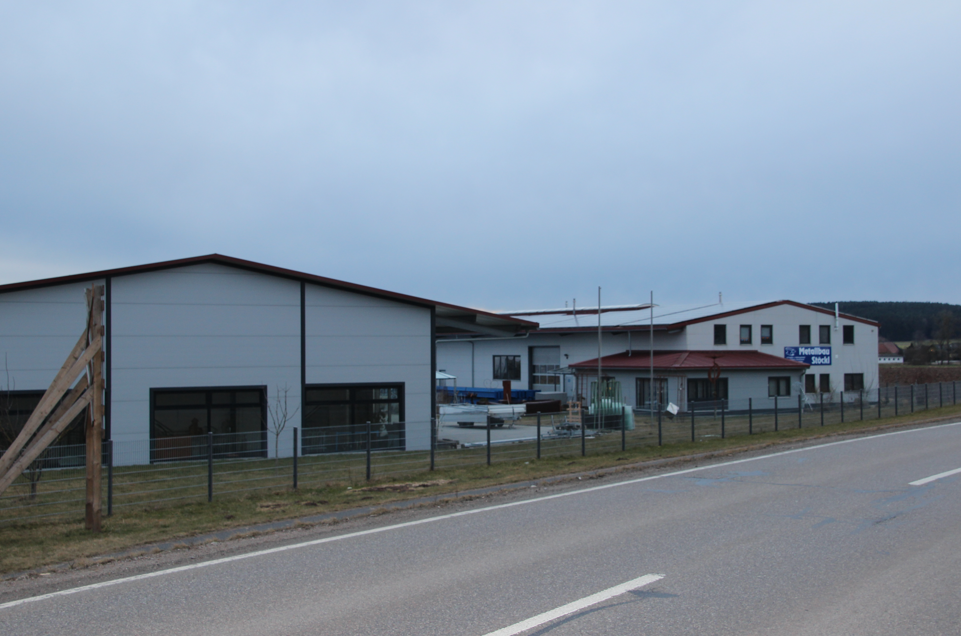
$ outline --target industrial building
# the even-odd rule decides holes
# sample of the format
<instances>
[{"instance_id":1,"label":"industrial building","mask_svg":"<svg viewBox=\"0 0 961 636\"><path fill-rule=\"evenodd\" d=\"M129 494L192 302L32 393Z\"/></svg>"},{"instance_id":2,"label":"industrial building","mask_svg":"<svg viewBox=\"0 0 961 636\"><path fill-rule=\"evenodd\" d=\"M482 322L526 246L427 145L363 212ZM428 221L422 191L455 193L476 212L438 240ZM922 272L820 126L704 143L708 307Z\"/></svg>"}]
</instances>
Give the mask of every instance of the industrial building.
<instances>
[{"instance_id":1,"label":"industrial building","mask_svg":"<svg viewBox=\"0 0 961 636\"><path fill-rule=\"evenodd\" d=\"M513 387L563 393L571 400L584 399L596 375L618 381L623 402L641 410L650 407L652 395L661 408L672 402L683 411L702 401L745 406L750 398L757 409L779 399L834 400L878 387L878 324L874 321L788 300L762 303L719 303L691 308L642 305L505 312L504 316L537 322L537 328L509 338L491 338L476 334L453 334L438 341L438 368L459 378L459 384L480 387L498 386L509 380Z\"/></svg>"},{"instance_id":2,"label":"industrial building","mask_svg":"<svg viewBox=\"0 0 961 636\"><path fill-rule=\"evenodd\" d=\"M350 450L350 425L372 421L378 428L378 447L410 450L430 448L430 421L435 409L435 342L438 337L466 333L505 337L534 326L531 322L219 255L186 259L0 286L0 352L6 365L5 393L16 415L30 414L85 327L85 289L94 284L105 286L105 437L141 449L124 455L128 464L189 457L192 450L181 441L207 432L226 437L231 456L274 456L275 437L267 434L271 400L287 400L290 417L285 433L276 440L281 457L291 455L293 428L300 429L303 453Z\"/></svg>"}]
</instances>

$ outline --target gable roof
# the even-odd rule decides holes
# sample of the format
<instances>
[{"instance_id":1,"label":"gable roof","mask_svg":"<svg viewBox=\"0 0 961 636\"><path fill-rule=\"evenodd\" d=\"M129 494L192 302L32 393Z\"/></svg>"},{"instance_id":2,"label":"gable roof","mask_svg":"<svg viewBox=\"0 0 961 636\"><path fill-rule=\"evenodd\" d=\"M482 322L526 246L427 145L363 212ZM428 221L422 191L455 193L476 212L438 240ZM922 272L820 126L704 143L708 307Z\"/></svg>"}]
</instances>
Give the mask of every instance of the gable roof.
<instances>
[{"instance_id":1,"label":"gable roof","mask_svg":"<svg viewBox=\"0 0 961 636\"><path fill-rule=\"evenodd\" d=\"M218 254L201 256L84 273L4 285L0 285L0 294L81 282L133 275L202 264L217 264L283 278L434 309L437 333L488 333L500 335L536 328L536 323L496 313L477 310L310 274Z\"/></svg>"},{"instance_id":2,"label":"gable roof","mask_svg":"<svg viewBox=\"0 0 961 636\"><path fill-rule=\"evenodd\" d=\"M686 371L711 369L715 363L722 370L752 370L761 369L802 370L807 369L810 365L753 350L733 351L693 350L653 351L653 367L657 370L682 370ZM651 368L652 357L646 350L635 350L601 357L602 370L643 370ZM569 365L572 369L588 371L592 369L596 370L598 365L597 358Z\"/></svg>"},{"instance_id":3,"label":"gable roof","mask_svg":"<svg viewBox=\"0 0 961 636\"><path fill-rule=\"evenodd\" d=\"M728 302L697 306L653 306L653 331L679 331L692 324L721 319L784 305L796 307L834 317L834 311L790 300L780 300L769 302L732 303ZM501 314L538 322L538 332L553 333L566 333L596 331L598 327L598 307L585 307L544 310L530 310L506 312ZM651 304L600 307L601 329L608 332L635 331L651 331ZM848 314L840 313L841 318L878 327L878 322Z\"/></svg>"}]
</instances>

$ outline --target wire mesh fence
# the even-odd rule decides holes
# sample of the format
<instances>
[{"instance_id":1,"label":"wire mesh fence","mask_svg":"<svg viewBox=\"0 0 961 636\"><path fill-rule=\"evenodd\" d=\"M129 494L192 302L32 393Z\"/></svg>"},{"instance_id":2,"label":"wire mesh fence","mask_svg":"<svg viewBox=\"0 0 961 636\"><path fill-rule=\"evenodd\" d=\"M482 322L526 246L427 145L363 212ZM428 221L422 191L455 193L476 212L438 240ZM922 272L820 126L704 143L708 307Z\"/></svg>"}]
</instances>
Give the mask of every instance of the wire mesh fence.
<instances>
[{"instance_id":1,"label":"wire mesh fence","mask_svg":"<svg viewBox=\"0 0 961 636\"><path fill-rule=\"evenodd\" d=\"M657 409L632 412L633 417L595 418L573 423L562 414L528 416L518 426L524 433L509 440L491 439L492 426L485 427L486 438L479 442L460 444L438 439L438 423L369 423L323 429L293 430L292 447L280 454L275 443L271 457L266 433L211 434L151 440L147 442L105 441L103 452L103 487L106 514L132 507L153 507L295 488L319 488L335 484L357 485L368 481L401 479L429 471L570 456L618 452L627 449L836 425L849 422L883 419L958 404L957 382L933 384L889 387L863 391L694 402L676 415ZM0 498L0 523L19 523L56 517L83 516L85 500L85 449L83 444L49 447ZM430 450L405 450L407 434L418 426L431 429Z\"/></svg>"}]
</instances>

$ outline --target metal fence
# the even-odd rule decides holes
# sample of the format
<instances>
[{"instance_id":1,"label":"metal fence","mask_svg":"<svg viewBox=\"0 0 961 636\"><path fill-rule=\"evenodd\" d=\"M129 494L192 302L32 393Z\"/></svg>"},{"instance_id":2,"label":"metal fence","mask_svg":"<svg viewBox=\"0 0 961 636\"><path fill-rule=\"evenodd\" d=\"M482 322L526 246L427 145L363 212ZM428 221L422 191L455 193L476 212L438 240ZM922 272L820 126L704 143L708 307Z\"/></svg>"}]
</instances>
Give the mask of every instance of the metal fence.
<instances>
[{"instance_id":1,"label":"metal fence","mask_svg":"<svg viewBox=\"0 0 961 636\"><path fill-rule=\"evenodd\" d=\"M876 420L957 404L958 382L892 387L830 395L814 394L691 403L688 410L671 417L659 409L633 412L633 429L624 418L601 417L582 426L565 421L564 415L539 415L525 419L529 440L500 443L491 439L491 426L486 427L486 441L455 446L437 442L437 422L432 423L430 450L405 451L406 436L416 423L364 424L325 429L291 430L286 457L269 457L266 433L205 435L136 442L106 441L103 453L104 505L107 516L129 507L160 507L187 501L207 501L265 490L321 487L332 484L356 485L366 481L398 479L433 470L555 457L606 453L634 448L833 425L855 421ZM85 446L51 446L0 498L0 523L31 522L54 517L82 517L85 503Z\"/></svg>"}]
</instances>

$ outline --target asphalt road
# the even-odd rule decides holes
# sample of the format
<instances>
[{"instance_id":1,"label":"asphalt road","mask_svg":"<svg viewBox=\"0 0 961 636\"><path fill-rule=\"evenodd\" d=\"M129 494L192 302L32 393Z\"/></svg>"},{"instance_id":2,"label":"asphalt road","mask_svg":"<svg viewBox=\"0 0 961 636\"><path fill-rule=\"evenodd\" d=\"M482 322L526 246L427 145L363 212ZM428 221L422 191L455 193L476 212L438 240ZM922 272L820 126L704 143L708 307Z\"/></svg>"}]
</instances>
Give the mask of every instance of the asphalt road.
<instances>
[{"instance_id":1,"label":"asphalt road","mask_svg":"<svg viewBox=\"0 0 961 636\"><path fill-rule=\"evenodd\" d=\"M0 634L252 634L405 634L485 636L489 634L652 634L923 635L961 634L961 472L915 486L911 482L961 468L961 424L911 430L731 460L706 466L540 494L397 521L396 517L260 552L236 554L215 562L189 563L176 570L152 570L134 578L98 581L93 588L64 588L50 597L0 601Z\"/></svg>"}]
</instances>

